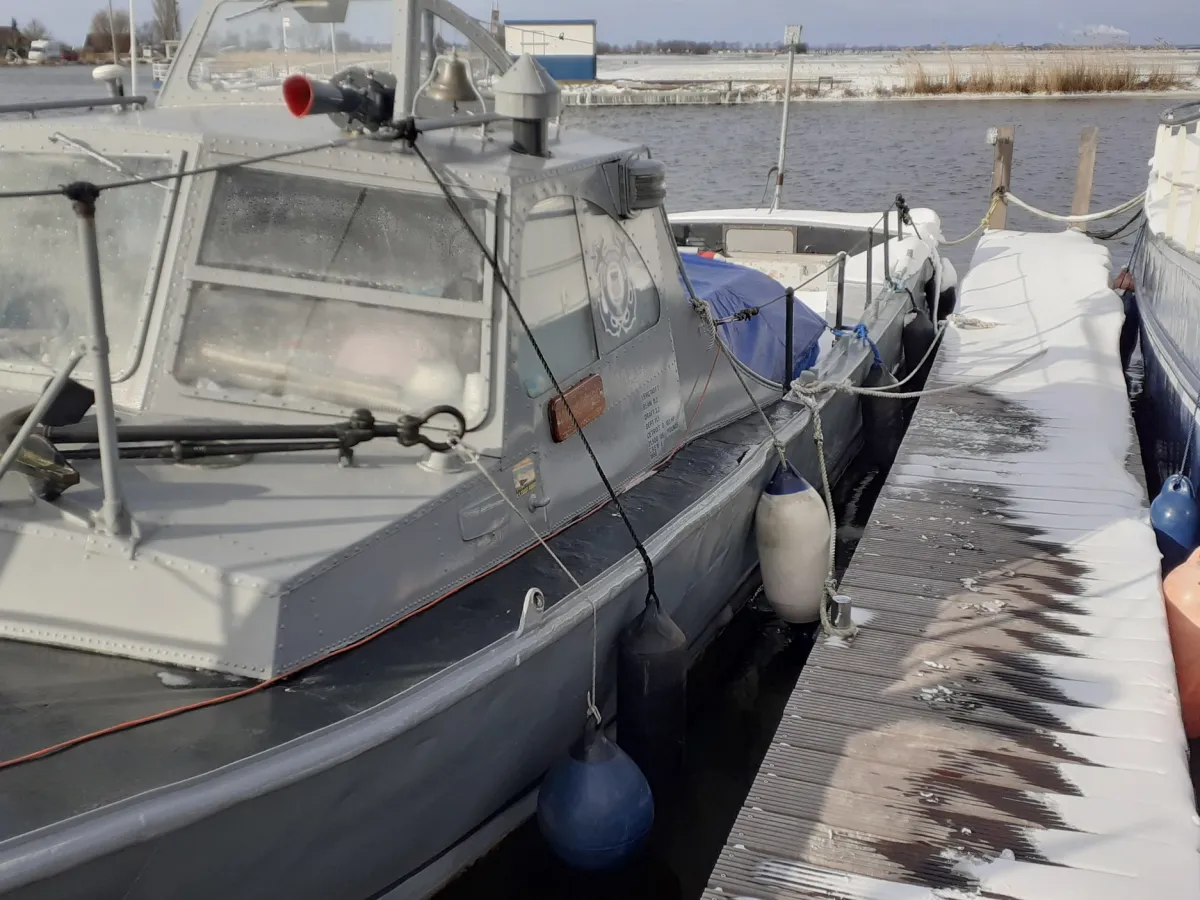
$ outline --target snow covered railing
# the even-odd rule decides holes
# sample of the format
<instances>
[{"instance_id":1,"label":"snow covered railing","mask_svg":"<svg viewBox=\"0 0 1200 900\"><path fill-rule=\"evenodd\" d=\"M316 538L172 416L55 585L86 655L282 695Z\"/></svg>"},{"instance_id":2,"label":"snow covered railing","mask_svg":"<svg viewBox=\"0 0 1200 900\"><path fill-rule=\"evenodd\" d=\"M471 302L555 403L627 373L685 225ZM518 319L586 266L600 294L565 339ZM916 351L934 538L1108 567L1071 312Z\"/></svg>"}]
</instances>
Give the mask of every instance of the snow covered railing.
<instances>
[{"instance_id":1,"label":"snow covered railing","mask_svg":"<svg viewBox=\"0 0 1200 900\"><path fill-rule=\"evenodd\" d=\"M1200 253L1200 101L1193 101L1163 113L1158 129L1146 203L1147 216L1154 233L1167 237L1190 253Z\"/></svg>"}]
</instances>

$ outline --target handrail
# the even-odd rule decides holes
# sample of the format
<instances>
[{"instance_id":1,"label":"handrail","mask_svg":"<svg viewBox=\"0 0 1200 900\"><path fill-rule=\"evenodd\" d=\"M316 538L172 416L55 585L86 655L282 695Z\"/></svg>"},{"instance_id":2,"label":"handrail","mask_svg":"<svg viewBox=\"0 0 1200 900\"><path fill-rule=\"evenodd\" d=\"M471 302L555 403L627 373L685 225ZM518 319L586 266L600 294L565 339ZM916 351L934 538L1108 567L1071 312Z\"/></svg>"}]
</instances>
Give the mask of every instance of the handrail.
<instances>
[{"instance_id":1,"label":"handrail","mask_svg":"<svg viewBox=\"0 0 1200 900\"><path fill-rule=\"evenodd\" d=\"M1193 100L1179 105L1164 112L1160 115L1160 123L1169 126L1181 126L1200 121L1200 100Z\"/></svg>"},{"instance_id":2,"label":"handrail","mask_svg":"<svg viewBox=\"0 0 1200 900\"><path fill-rule=\"evenodd\" d=\"M73 109L89 109L106 106L145 106L148 101L146 95L109 97L84 98L69 100L52 100L0 105L0 115L19 113L34 113L43 111Z\"/></svg>"}]
</instances>

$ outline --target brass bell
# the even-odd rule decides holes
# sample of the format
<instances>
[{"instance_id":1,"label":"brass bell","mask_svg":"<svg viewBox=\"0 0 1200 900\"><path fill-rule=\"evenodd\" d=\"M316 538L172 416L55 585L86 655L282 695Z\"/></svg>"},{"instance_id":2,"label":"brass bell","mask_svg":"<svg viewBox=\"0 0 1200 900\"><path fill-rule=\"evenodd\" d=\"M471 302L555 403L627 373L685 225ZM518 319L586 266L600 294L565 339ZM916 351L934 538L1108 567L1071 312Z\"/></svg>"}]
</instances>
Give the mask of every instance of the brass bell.
<instances>
[{"instance_id":1,"label":"brass bell","mask_svg":"<svg viewBox=\"0 0 1200 900\"><path fill-rule=\"evenodd\" d=\"M426 91L428 97L435 100L455 104L476 100L478 95L473 86L467 63L454 53L448 56L440 56L434 61L433 76Z\"/></svg>"}]
</instances>

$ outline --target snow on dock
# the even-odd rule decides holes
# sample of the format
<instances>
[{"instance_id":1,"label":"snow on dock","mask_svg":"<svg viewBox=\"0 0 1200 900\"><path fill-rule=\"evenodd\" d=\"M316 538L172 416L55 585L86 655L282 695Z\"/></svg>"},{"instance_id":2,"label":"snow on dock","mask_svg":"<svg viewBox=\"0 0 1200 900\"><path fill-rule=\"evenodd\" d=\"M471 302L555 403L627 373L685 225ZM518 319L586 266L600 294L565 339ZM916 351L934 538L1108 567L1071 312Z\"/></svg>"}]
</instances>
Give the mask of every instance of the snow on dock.
<instances>
[{"instance_id":1,"label":"snow on dock","mask_svg":"<svg viewBox=\"0 0 1200 900\"><path fill-rule=\"evenodd\" d=\"M861 631L849 641L819 639L708 885L705 898L929 900L983 896L1024 900L1194 898L1200 888L1200 820L1196 816L1160 587L1159 556L1148 521L1145 488L1118 355L1121 303L1111 290L1109 253L1079 233L1027 234L1000 231L984 236L927 388L969 383L1037 354L1033 362L985 386L923 398L841 589L852 597Z\"/></svg>"}]
</instances>

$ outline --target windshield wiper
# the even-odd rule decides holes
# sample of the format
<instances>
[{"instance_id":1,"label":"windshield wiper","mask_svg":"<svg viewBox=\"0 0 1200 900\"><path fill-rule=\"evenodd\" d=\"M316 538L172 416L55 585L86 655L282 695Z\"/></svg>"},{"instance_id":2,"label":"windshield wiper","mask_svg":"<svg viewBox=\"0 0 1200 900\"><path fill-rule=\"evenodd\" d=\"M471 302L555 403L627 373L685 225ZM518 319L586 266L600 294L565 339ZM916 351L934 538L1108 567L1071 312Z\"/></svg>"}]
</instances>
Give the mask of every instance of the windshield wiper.
<instances>
[{"instance_id":1,"label":"windshield wiper","mask_svg":"<svg viewBox=\"0 0 1200 900\"><path fill-rule=\"evenodd\" d=\"M326 19L313 22L304 15L303 7L311 7L319 9L329 9L331 0L263 0L258 5L249 9L226 16L225 21L235 20L262 11L268 11L276 9L285 2L291 3L300 15L312 24L323 24L327 22L331 24L344 24L345 14L345 3L333 7L335 16L340 14L341 18L333 19Z\"/></svg>"},{"instance_id":2,"label":"windshield wiper","mask_svg":"<svg viewBox=\"0 0 1200 900\"><path fill-rule=\"evenodd\" d=\"M247 10L231 14L225 17L225 21L230 21L254 14L261 11L265 11L274 10L287 0L263 0L258 5Z\"/></svg>"},{"instance_id":3,"label":"windshield wiper","mask_svg":"<svg viewBox=\"0 0 1200 900\"><path fill-rule=\"evenodd\" d=\"M50 136L51 142L61 142L71 147L113 170L131 179L136 179L140 177L137 173L128 170L111 158L95 150L79 140L67 136L60 132L56 132ZM173 189L167 184L160 182L150 182L156 186L169 192Z\"/></svg>"}]
</instances>

